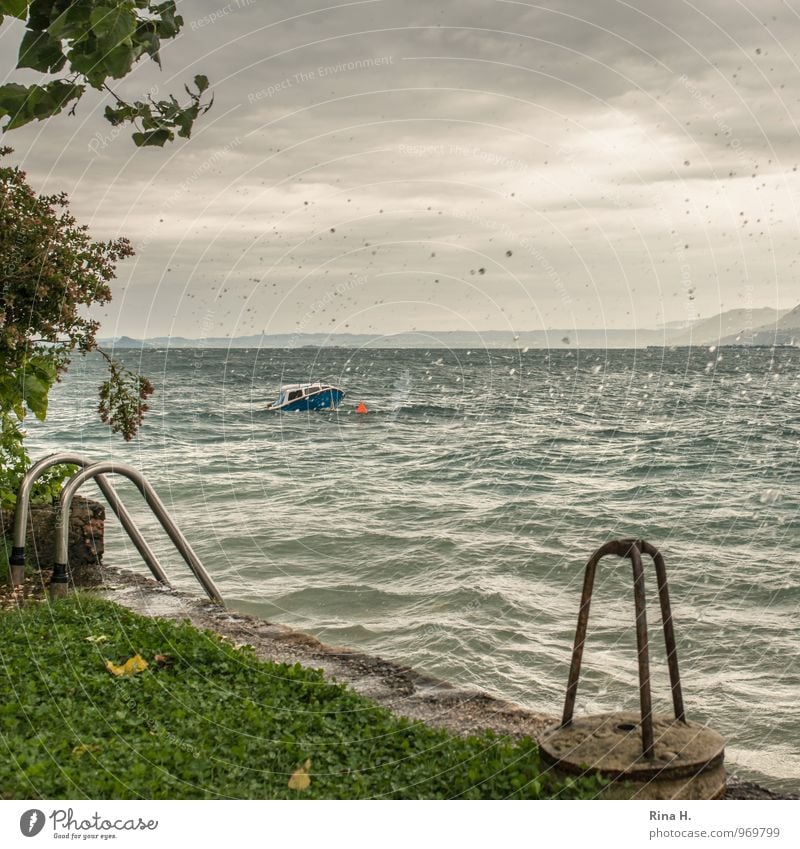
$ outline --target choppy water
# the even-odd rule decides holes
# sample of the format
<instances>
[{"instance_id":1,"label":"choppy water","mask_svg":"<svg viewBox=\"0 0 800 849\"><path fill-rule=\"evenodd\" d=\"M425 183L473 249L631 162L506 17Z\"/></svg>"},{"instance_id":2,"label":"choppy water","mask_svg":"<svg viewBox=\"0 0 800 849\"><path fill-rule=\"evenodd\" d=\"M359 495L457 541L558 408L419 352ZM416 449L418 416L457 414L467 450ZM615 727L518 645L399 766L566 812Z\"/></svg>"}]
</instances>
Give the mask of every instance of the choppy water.
<instances>
[{"instance_id":1,"label":"choppy water","mask_svg":"<svg viewBox=\"0 0 800 849\"><path fill-rule=\"evenodd\" d=\"M302 349L249 351L172 350L127 356L155 381L158 390L142 436L128 446L110 438L93 411L103 365L92 358L78 364L54 394L48 422L30 425L32 455L66 447L134 462L146 472L217 581L230 606L311 631L329 643L357 646L554 714L561 708L585 560L606 539L639 535L661 546L669 572L688 717L710 722L728 738L728 761L773 787L798 789L800 771L800 350L488 351ZM605 560L598 574L578 706L587 712L638 707L629 562ZM279 414L262 411L280 382L331 379L349 391L339 413ZM670 710L657 608L649 603L655 707ZM107 560L124 566L135 554L110 521ZM155 546L180 586L192 587L182 563L164 543ZM363 399L370 414L354 415L354 406Z\"/></svg>"}]
</instances>

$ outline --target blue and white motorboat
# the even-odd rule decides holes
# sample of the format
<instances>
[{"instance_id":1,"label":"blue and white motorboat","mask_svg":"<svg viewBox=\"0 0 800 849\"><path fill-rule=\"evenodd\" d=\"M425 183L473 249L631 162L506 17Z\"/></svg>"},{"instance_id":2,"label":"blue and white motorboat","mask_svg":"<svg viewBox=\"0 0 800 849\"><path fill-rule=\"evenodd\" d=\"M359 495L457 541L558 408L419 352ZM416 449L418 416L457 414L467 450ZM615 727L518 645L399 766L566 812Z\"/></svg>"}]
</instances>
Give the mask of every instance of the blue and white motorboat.
<instances>
[{"instance_id":1,"label":"blue and white motorboat","mask_svg":"<svg viewBox=\"0 0 800 849\"><path fill-rule=\"evenodd\" d=\"M324 383L316 382L317 383L289 384L281 386L279 396L277 400L268 404L266 409L293 412L327 409L335 409L339 405L345 394L344 390Z\"/></svg>"}]
</instances>

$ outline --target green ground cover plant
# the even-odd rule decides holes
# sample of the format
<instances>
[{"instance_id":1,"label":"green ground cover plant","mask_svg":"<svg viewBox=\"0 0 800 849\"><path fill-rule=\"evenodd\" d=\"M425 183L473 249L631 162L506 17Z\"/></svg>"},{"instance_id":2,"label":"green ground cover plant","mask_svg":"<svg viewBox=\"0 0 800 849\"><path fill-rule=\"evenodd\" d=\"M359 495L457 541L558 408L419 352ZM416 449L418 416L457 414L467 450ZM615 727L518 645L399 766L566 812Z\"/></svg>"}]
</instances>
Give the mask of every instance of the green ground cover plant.
<instances>
[{"instance_id":1,"label":"green ground cover plant","mask_svg":"<svg viewBox=\"0 0 800 849\"><path fill-rule=\"evenodd\" d=\"M238 647L212 633L143 616L83 593L54 603L40 602L0 613L0 798L31 798L592 798L602 786L596 778L562 783L542 769L535 743L486 734L465 738L397 717L342 685L327 681L318 670L260 661L250 647Z\"/></svg>"}]
</instances>

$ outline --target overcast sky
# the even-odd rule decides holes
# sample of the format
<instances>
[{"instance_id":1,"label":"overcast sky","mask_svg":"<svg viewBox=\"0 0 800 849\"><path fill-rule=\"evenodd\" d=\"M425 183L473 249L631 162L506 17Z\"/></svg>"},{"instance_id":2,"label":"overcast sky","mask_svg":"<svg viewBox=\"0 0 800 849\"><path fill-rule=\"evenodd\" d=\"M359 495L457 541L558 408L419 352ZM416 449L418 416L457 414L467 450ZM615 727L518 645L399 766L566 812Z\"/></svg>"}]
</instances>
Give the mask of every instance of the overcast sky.
<instances>
[{"instance_id":1,"label":"overcast sky","mask_svg":"<svg viewBox=\"0 0 800 849\"><path fill-rule=\"evenodd\" d=\"M541 5L505 0L364 0L327 6L320 0L182 0L183 33L162 51L163 71L145 62L117 88L132 98L155 86L163 96L202 72L210 78L216 101L189 141L143 151L101 118L106 99L95 92L80 102L77 117L60 116L4 135L37 190L70 192L75 213L99 239L127 235L138 254L120 266L112 303L103 314L103 336L214 335L304 331L369 332L655 326L737 307L789 307L799 303L798 264L800 2L707 0L693 4L676 0L559 0ZM0 29L0 78L10 76L22 26L7 20ZM15 81L33 81L37 74L14 72Z\"/></svg>"}]
</instances>

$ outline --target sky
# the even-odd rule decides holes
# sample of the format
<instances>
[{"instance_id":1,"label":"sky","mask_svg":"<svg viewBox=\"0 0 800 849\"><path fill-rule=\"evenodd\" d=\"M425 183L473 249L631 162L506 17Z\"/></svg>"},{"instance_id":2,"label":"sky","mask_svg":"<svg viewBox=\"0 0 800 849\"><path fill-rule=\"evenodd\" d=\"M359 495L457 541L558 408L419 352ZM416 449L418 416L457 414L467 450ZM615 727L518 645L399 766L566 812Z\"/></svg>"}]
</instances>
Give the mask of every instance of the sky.
<instances>
[{"instance_id":1,"label":"sky","mask_svg":"<svg viewBox=\"0 0 800 849\"><path fill-rule=\"evenodd\" d=\"M125 128L112 128L101 116L109 96L92 92L81 100L75 117L63 115L3 135L37 191L70 193L73 211L98 240L127 236L137 253L119 266L111 303L98 312L104 337L213 336L298 332L365 333L654 327L738 308L789 308L799 303L798 265L800 1L794 0L706 0L694 3L671 0L557 0L542 5L514 0L364 0L326 5L324 0L184 0L177 4L185 22L180 37L162 47L162 70L147 60L115 88L123 96L176 93L199 72L208 75L216 99L189 139L159 148L136 149ZM41 76L12 68L23 26L7 19L0 27L0 79L31 83Z\"/></svg>"}]
</instances>

